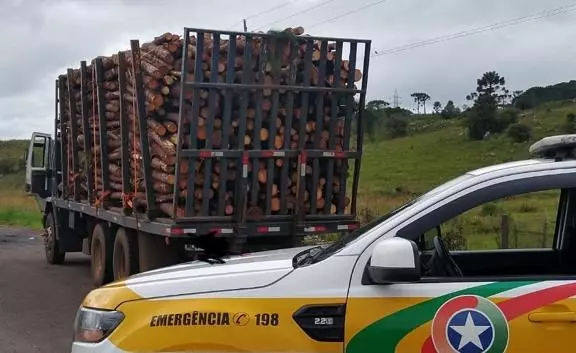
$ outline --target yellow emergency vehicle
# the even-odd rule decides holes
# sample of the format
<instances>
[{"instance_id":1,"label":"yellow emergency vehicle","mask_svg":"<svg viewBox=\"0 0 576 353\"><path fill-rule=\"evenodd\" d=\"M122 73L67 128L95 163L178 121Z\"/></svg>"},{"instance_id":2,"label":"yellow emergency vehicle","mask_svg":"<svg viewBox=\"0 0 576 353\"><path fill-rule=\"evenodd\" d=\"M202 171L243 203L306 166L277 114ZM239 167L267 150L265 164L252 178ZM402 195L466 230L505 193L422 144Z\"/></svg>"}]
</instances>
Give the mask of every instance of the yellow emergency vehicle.
<instances>
[{"instance_id":1,"label":"yellow emergency vehicle","mask_svg":"<svg viewBox=\"0 0 576 353\"><path fill-rule=\"evenodd\" d=\"M470 172L441 186L326 246L278 250L225 258L223 263L193 262L142 273L94 290L88 294L78 312L74 329L72 353L174 352L286 352L407 353L566 353L575 351L572 339L576 333L576 163L576 135L548 137L531 146L534 159L493 166ZM513 196L558 190L556 223L550 244L539 248L500 249L481 251L450 251L444 240L442 224L473 208Z\"/></svg>"}]
</instances>

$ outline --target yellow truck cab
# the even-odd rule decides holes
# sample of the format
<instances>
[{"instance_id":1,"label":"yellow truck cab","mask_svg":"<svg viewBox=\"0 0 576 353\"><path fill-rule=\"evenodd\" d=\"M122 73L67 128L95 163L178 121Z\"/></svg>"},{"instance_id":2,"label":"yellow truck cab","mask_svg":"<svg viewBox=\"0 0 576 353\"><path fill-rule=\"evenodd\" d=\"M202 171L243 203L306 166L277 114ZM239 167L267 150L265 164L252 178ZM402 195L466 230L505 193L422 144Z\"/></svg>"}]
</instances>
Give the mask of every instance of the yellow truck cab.
<instances>
[{"instance_id":1,"label":"yellow truck cab","mask_svg":"<svg viewBox=\"0 0 576 353\"><path fill-rule=\"evenodd\" d=\"M467 173L437 188L326 246L285 249L231 257L212 262L192 262L142 273L96 289L87 295L77 314L72 352L118 353L123 352L290 352L403 353L481 353L574 352L572 339L576 333L576 166L576 134L544 138L531 147L534 159L492 166ZM444 224L470 210L497 201L533 193L558 191L554 202L557 212L549 215L555 226L550 227L553 237L537 247L518 247L487 250L452 251L445 240Z\"/></svg>"}]
</instances>

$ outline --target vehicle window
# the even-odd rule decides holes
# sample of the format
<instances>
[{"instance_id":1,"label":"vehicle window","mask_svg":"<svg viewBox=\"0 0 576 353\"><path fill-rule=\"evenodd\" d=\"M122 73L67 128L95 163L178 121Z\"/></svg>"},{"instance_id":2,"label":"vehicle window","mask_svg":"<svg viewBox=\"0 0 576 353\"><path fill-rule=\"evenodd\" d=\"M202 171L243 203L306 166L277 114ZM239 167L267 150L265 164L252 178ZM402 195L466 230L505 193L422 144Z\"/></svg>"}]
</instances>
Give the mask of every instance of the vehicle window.
<instances>
[{"instance_id":1,"label":"vehicle window","mask_svg":"<svg viewBox=\"0 0 576 353\"><path fill-rule=\"evenodd\" d=\"M41 168L45 167L45 155L47 139L42 136L35 136L33 148L32 153L32 159L31 163L32 167L37 168Z\"/></svg>"},{"instance_id":2,"label":"vehicle window","mask_svg":"<svg viewBox=\"0 0 576 353\"><path fill-rule=\"evenodd\" d=\"M553 243L560 195L560 190L546 190L537 192L527 193L503 198L477 206L441 224L440 231L443 239L450 250L483 250L551 248ZM422 249L430 250L432 246L432 238L438 234L438 229L434 228L425 233Z\"/></svg>"},{"instance_id":3,"label":"vehicle window","mask_svg":"<svg viewBox=\"0 0 576 353\"><path fill-rule=\"evenodd\" d=\"M457 185L465 180L473 177L468 174L464 174L449 181L435 188L421 196L413 199L400 207L364 225L333 243L315 256L313 262L321 261L329 257L372 229L386 221L397 214L420 202L424 201L445 190Z\"/></svg>"}]
</instances>

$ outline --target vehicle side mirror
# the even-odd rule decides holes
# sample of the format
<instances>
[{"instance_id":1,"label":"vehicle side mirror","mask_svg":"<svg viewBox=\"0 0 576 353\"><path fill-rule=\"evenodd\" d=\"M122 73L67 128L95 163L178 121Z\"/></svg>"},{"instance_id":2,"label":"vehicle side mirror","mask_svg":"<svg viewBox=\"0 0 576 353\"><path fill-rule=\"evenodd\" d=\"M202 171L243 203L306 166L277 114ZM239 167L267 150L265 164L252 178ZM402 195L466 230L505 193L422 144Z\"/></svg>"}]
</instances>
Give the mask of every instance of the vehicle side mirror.
<instances>
[{"instance_id":1,"label":"vehicle side mirror","mask_svg":"<svg viewBox=\"0 0 576 353\"><path fill-rule=\"evenodd\" d=\"M421 271L419 254L417 246L414 242L403 238L396 237L383 240L377 243L373 249L368 269L369 276L373 282L378 284L407 283L419 281L421 277Z\"/></svg>"},{"instance_id":2,"label":"vehicle side mirror","mask_svg":"<svg viewBox=\"0 0 576 353\"><path fill-rule=\"evenodd\" d=\"M28 157L28 151L26 150L24 150L24 161L27 161Z\"/></svg>"}]
</instances>

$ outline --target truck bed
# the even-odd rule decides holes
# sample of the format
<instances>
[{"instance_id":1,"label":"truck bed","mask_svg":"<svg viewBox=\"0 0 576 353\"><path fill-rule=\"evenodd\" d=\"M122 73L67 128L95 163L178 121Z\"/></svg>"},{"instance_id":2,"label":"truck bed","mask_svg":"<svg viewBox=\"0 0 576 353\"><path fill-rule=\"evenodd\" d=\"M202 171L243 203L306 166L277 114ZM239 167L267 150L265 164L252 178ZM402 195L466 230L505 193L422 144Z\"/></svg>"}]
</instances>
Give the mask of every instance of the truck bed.
<instances>
[{"instance_id":1,"label":"truck bed","mask_svg":"<svg viewBox=\"0 0 576 353\"><path fill-rule=\"evenodd\" d=\"M70 69L56 81L56 142L61 158L61 178L55 180L51 201L56 205L142 231L174 237L207 234L250 236L301 236L307 234L345 231L356 227L356 200L361 162L363 133L361 120L365 99L371 41L362 40L291 35L281 32L265 34L185 28L182 43L178 111L163 108L164 115L150 111L146 58L150 48L133 39L130 51L117 53L115 66L120 104L118 141L121 158L113 160L108 127L112 125L107 109L110 103L106 67L110 65L106 58L96 58L89 67L84 61L76 71ZM177 118L178 131L172 135L176 149L174 172L159 172L158 163L164 161L157 147L161 142L156 134L156 123L167 125L166 114ZM355 87L357 67L361 67L361 88ZM357 126L355 146L351 146L352 126ZM133 154L138 154L140 166L134 167ZM123 178L120 183L112 180L116 172ZM133 91L133 102L126 102L124 98ZM238 54L240 46L255 49ZM80 76L80 86L72 85L76 76ZM90 76L95 92L89 93ZM90 124L97 119L98 129ZM82 118L75 124L73 116ZM282 50L283 56L273 56ZM166 185L172 189L165 194ZM206 66L220 69L206 70Z\"/></svg>"}]
</instances>

